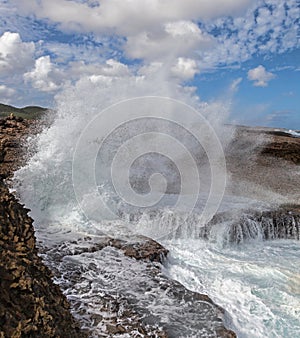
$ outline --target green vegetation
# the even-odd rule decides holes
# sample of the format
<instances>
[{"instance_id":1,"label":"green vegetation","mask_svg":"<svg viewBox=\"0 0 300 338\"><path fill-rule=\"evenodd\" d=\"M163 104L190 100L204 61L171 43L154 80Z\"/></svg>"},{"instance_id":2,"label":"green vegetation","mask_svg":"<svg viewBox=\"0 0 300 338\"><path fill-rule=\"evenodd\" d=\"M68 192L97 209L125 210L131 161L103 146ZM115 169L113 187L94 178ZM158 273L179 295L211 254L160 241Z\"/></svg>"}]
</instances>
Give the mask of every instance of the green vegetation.
<instances>
[{"instance_id":1,"label":"green vegetation","mask_svg":"<svg viewBox=\"0 0 300 338\"><path fill-rule=\"evenodd\" d=\"M0 105L0 118L2 118L8 116L12 113L17 117L21 117L27 119L37 119L43 116L44 114L47 110L47 108L45 108L37 106L29 106L22 108L17 108L9 105L1 104Z\"/></svg>"}]
</instances>

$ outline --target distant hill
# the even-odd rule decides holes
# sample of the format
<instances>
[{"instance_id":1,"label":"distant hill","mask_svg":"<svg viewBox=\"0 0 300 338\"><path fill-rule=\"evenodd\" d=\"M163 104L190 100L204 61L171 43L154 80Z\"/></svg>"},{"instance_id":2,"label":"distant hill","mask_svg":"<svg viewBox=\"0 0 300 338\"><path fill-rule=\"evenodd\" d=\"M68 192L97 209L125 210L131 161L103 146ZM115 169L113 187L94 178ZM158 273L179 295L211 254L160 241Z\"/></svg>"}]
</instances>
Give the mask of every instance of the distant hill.
<instances>
[{"instance_id":1,"label":"distant hill","mask_svg":"<svg viewBox=\"0 0 300 338\"><path fill-rule=\"evenodd\" d=\"M12 113L16 116L28 119L36 119L41 117L48 109L43 107L35 106L29 106L22 108L17 108L9 105L1 104L0 102L0 118L5 117Z\"/></svg>"}]
</instances>

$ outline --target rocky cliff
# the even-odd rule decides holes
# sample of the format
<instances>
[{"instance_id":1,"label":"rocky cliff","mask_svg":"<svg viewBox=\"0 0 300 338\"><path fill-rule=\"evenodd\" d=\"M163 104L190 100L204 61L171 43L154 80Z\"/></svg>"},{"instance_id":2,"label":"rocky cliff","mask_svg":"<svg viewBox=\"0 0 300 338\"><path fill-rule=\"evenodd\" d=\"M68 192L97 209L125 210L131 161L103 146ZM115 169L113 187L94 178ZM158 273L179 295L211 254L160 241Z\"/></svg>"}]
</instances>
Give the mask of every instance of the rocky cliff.
<instances>
[{"instance_id":1,"label":"rocky cliff","mask_svg":"<svg viewBox=\"0 0 300 338\"><path fill-rule=\"evenodd\" d=\"M22 161L23 155L21 144L25 137L35 125L21 118L11 116L0 121L0 253L0 281L1 285L0 302L0 337L14 338L21 337L86 337L84 333L80 331L79 326L70 314L68 302L57 285L52 282L52 274L39 257L34 234L33 221L28 215L28 210L23 207L9 191L3 180L9 177Z\"/></svg>"}]
</instances>

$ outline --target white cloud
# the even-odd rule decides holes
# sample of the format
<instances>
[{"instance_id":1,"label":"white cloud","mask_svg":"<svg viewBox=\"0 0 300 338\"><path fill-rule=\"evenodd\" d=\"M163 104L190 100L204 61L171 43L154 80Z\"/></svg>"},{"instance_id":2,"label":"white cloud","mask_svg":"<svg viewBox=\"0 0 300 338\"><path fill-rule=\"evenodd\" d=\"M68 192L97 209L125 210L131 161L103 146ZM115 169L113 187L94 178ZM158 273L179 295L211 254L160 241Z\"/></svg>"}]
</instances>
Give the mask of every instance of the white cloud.
<instances>
[{"instance_id":1,"label":"white cloud","mask_svg":"<svg viewBox=\"0 0 300 338\"><path fill-rule=\"evenodd\" d=\"M236 79L231 83L230 87L230 91L232 92L234 92L238 91L240 83L241 83L243 79L244 78L240 77Z\"/></svg>"},{"instance_id":2,"label":"white cloud","mask_svg":"<svg viewBox=\"0 0 300 338\"><path fill-rule=\"evenodd\" d=\"M207 34L203 33L197 25L190 21L177 21L167 23L161 28L158 27L155 31L150 33L145 31L133 36L129 36L125 47L125 51L128 56L134 58L139 58L147 60L159 60L168 58L185 57L190 56L194 51L194 50L202 47L207 48L211 46L214 40Z\"/></svg>"},{"instance_id":3,"label":"white cloud","mask_svg":"<svg viewBox=\"0 0 300 338\"><path fill-rule=\"evenodd\" d=\"M197 21L202 20L207 20L224 15L239 15L251 4L251 0L214 0L210 1L178 0L103 0L98 2L99 6L95 6L97 1L92 1L92 6L89 1L59 0L46 1L29 0L25 2L20 0L13 0L25 14L35 14L37 18L48 19L54 23L58 23L61 30L85 33L91 32L96 35L117 36L126 38L122 47L128 57L142 59L149 61L156 61L173 57L171 63L179 57L189 57L194 58L193 53L199 49L209 49L214 41L213 37L198 28Z\"/></svg>"},{"instance_id":4,"label":"white cloud","mask_svg":"<svg viewBox=\"0 0 300 338\"><path fill-rule=\"evenodd\" d=\"M202 71L215 68L221 65L229 65L233 63L246 61L255 53L282 52L299 45L296 21L300 14L300 9L295 0L213 0L209 1L201 0L104 0L100 1L70 0L26 0L11 0L18 5L18 11L22 10L26 14L33 14L40 19L47 19L65 31L74 31L82 33L92 32L95 40L102 42L109 37L120 39L114 47L114 52L121 53L125 51L127 57L142 59L149 63L169 58L170 66L179 57L197 59L198 64ZM76 47L72 45L73 53L77 53L74 60L83 60L87 62L89 55L95 55L88 45L83 45L81 50L76 51ZM57 54L67 46L57 46ZM113 53L106 58L116 58ZM65 54L70 52L65 50L62 55L62 60ZM198 26L197 22L201 22L201 31ZM111 48L109 41L105 48ZM103 51L99 51L98 55L103 56ZM212 32L217 33L215 38ZM58 55L57 61L61 62Z\"/></svg>"},{"instance_id":5,"label":"white cloud","mask_svg":"<svg viewBox=\"0 0 300 338\"><path fill-rule=\"evenodd\" d=\"M41 91L49 92L54 91L60 88L62 77L62 73L55 68L51 61L49 56L45 56L38 58L35 62L35 68L30 72L24 74L24 78L25 82L31 82L33 87Z\"/></svg>"},{"instance_id":6,"label":"white cloud","mask_svg":"<svg viewBox=\"0 0 300 338\"><path fill-rule=\"evenodd\" d=\"M129 75L129 71L128 66L117 61L113 59L110 59L106 61L106 65L107 66L103 67L102 71L104 75L113 76L125 76Z\"/></svg>"},{"instance_id":7,"label":"white cloud","mask_svg":"<svg viewBox=\"0 0 300 338\"><path fill-rule=\"evenodd\" d=\"M104 63L99 63L85 64L83 61L79 62L71 62L63 68L58 68L55 64L51 62L50 56L42 56L35 61L35 67L31 71L24 74L24 79L26 83L30 83L34 89L45 92L51 92L56 91L66 84L71 82L75 82L84 77L89 78L92 82L103 81L109 81L112 79L128 77L132 74L131 73L128 66L113 59L109 59Z\"/></svg>"},{"instance_id":8,"label":"white cloud","mask_svg":"<svg viewBox=\"0 0 300 338\"><path fill-rule=\"evenodd\" d=\"M16 91L15 90L4 85L0 85L0 94L1 100L6 99L12 97L15 93Z\"/></svg>"},{"instance_id":9,"label":"white cloud","mask_svg":"<svg viewBox=\"0 0 300 338\"><path fill-rule=\"evenodd\" d=\"M264 87L268 86L268 82L276 77L275 74L271 73L272 72L267 72L265 68L261 65L258 66L258 67L251 69L248 72L248 79L252 81L254 81L254 86L263 87Z\"/></svg>"},{"instance_id":10,"label":"white cloud","mask_svg":"<svg viewBox=\"0 0 300 338\"><path fill-rule=\"evenodd\" d=\"M223 15L234 15L244 10L251 2L251 0L214 0L210 1L180 0L106 0L98 1L99 6L95 6L95 1L93 6L89 6L88 2L81 2L69 0L42 0L38 1L34 0L14 0L25 13L33 13L39 18L46 18L60 24L64 29L85 32L94 32L103 33L112 32L122 35L135 35L141 31L146 31L170 21L204 19L204 20Z\"/></svg>"},{"instance_id":11,"label":"white cloud","mask_svg":"<svg viewBox=\"0 0 300 338\"><path fill-rule=\"evenodd\" d=\"M180 57L179 59L178 57L177 63L171 68L173 75L183 80L185 80L192 79L199 70L197 66L196 61L192 59L184 58Z\"/></svg>"},{"instance_id":12,"label":"white cloud","mask_svg":"<svg viewBox=\"0 0 300 338\"><path fill-rule=\"evenodd\" d=\"M203 63L201 69L213 68L222 65L229 65L236 62L240 63L250 59L255 54L261 55L272 53L282 53L288 50L300 47L297 21L300 16L300 8L295 0L269 0L267 1L254 1L253 6L248 9L244 15L233 17L223 17L207 22L205 25L206 30L218 32L215 38L215 47L211 50L198 51Z\"/></svg>"},{"instance_id":13,"label":"white cloud","mask_svg":"<svg viewBox=\"0 0 300 338\"><path fill-rule=\"evenodd\" d=\"M76 80L83 76L88 75L96 76L117 77L125 77L130 75L130 71L128 66L116 60L112 59L108 59L105 64L97 63L93 63L87 64L83 62L71 62L69 65L69 69L66 70L66 74L68 77Z\"/></svg>"},{"instance_id":14,"label":"white cloud","mask_svg":"<svg viewBox=\"0 0 300 338\"><path fill-rule=\"evenodd\" d=\"M3 76L8 75L12 72L14 74L23 72L33 65L34 59L35 46L33 42L22 42L19 34L17 33L5 32L0 38L0 74Z\"/></svg>"},{"instance_id":15,"label":"white cloud","mask_svg":"<svg viewBox=\"0 0 300 338\"><path fill-rule=\"evenodd\" d=\"M16 32L14 45L20 44L18 48L13 48L15 52L0 58L0 75L13 76L5 79L5 84L18 90L25 84L19 79L24 79L36 89L51 93L68 81L74 82L83 77L103 78L128 77L135 73L141 76L152 76L163 81L180 81L190 79L200 70L202 74L208 71L224 68L240 67L241 63L249 59L255 54L260 56L271 53L281 53L299 46L299 35L296 22L300 15L300 8L295 0L176 0L17 0L12 0L0 3L0 33L9 29ZM63 32L79 32L74 39L56 39L56 34L59 29ZM267 74L275 75L265 70L267 77L260 74L254 84L258 86L266 86L270 80ZM129 67L116 60L129 59L142 59ZM42 59L34 65L34 53L36 58L45 55L51 55L51 60ZM239 83L231 83L232 91L238 90ZM20 49L27 56L20 61ZM41 25L41 20L45 20L46 25ZM14 60L10 55L18 55ZM36 42L23 42L31 39ZM49 31L52 38L48 41Z\"/></svg>"}]
</instances>

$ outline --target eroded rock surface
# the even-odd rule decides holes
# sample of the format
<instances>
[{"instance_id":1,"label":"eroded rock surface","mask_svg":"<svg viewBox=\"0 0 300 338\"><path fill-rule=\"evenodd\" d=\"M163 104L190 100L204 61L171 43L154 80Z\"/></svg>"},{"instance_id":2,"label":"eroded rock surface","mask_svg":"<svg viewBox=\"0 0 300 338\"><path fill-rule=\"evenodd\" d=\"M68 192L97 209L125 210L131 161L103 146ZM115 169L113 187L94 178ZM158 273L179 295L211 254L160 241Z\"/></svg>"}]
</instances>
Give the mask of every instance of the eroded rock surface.
<instances>
[{"instance_id":1,"label":"eroded rock surface","mask_svg":"<svg viewBox=\"0 0 300 338\"><path fill-rule=\"evenodd\" d=\"M0 181L0 245L1 249L0 254L0 278L1 282L0 305L0 336L5 337L84 337L75 321L70 314L69 305L58 286L53 283L51 272L43 263L37 252L32 221L27 212L8 191L4 183Z\"/></svg>"},{"instance_id":2,"label":"eroded rock surface","mask_svg":"<svg viewBox=\"0 0 300 338\"><path fill-rule=\"evenodd\" d=\"M28 135L30 129L33 124L28 121L21 118L17 118L12 115L8 117L0 120L0 175L1 179L5 179L11 176L20 164L24 155L22 144L25 139Z\"/></svg>"},{"instance_id":3,"label":"eroded rock surface","mask_svg":"<svg viewBox=\"0 0 300 338\"><path fill-rule=\"evenodd\" d=\"M79 326L71 315L68 302L58 286L53 283L52 274L49 269L43 264L42 260L38 255L32 222L34 221L27 214L28 210L23 207L9 191L3 179L11 176L13 172L20 164L23 157L22 142L34 125L23 119L12 116L0 121L0 243L0 337L10 338L27 337L87 337L84 333L80 331Z\"/></svg>"},{"instance_id":4,"label":"eroded rock surface","mask_svg":"<svg viewBox=\"0 0 300 338\"><path fill-rule=\"evenodd\" d=\"M161 264L166 258L167 250L158 243L143 236L136 235L127 239L118 240L105 235L91 237L87 236L71 242L65 241L51 248L44 248L45 258L70 300L74 315L83 321L84 327L89 328L92 337L110 337L114 334L128 333L130 337L236 337L235 333L224 327L224 310L215 304L208 296L187 290L183 285L166 277L163 273L163 268Z\"/></svg>"}]
</instances>

